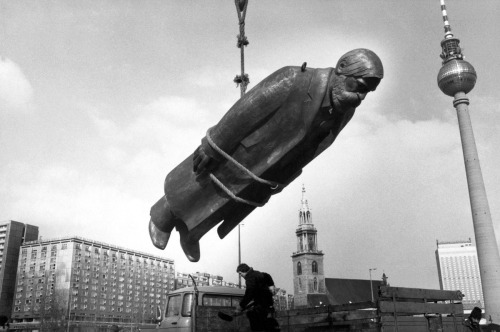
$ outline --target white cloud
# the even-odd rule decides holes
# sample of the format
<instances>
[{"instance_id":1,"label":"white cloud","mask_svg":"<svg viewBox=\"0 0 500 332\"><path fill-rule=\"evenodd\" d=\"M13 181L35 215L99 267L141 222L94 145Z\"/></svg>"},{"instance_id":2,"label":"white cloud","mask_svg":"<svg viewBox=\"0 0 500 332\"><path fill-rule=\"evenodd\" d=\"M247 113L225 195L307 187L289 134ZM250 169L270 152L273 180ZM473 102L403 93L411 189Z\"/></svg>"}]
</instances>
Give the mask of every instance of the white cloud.
<instances>
[{"instance_id":1,"label":"white cloud","mask_svg":"<svg viewBox=\"0 0 500 332\"><path fill-rule=\"evenodd\" d=\"M40 233L45 237L75 235L95 237L99 240L108 242L121 243L119 236L128 229L136 227L130 221L140 220L142 228L146 229L148 214L148 209L133 190L123 190L123 183L127 177L120 177L121 181L114 178L109 179L101 174L91 174L62 166L51 165L41 169L32 170L28 165L16 164L9 168L9 178L6 177L2 187L10 195L4 212L7 216L11 213L24 222L43 226Z\"/></svg>"},{"instance_id":2,"label":"white cloud","mask_svg":"<svg viewBox=\"0 0 500 332\"><path fill-rule=\"evenodd\" d=\"M101 145L106 147L104 159L110 165L127 172L133 170L141 170L145 176L158 172L162 174L158 179L163 179L166 173L191 154L200 143L208 128L215 124L214 115L207 107L201 105L193 99L173 96L159 98L147 104L141 105L134 109L132 120L125 123L106 118L103 111L94 109L88 110L89 117L99 132Z\"/></svg>"},{"instance_id":3,"label":"white cloud","mask_svg":"<svg viewBox=\"0 0 500 332\"><path fill-rule=\"evenodd\" d=\"M153 143L160 146L165 146L165 143L170 143L174 139L180 139L183 141L194 135L200 136L209 126L207 116L208 113L205 108L198 104L195 100L191 99L173 96L175 97L161 97L147 104L136 107L134 111L135 117L128 123L119 123L109 118L106 118L100 110L93 109L89 111L89 115L98 130L101 137L115 144L128 143L140 141L143 146L147 143Z\"/></svg>"},{"instance_id":4,"label":"white cloud","mask_svg":"<svg viewBox=\"0 0 500 332\"><path fill-rule=\"evenodd\" d=\"M9 59L5 58L0 58L0 110L7 112L26 111L32 108L33 89L30 83L23 73L20 67L15 63Z\"/></svg>"}]
</instances>

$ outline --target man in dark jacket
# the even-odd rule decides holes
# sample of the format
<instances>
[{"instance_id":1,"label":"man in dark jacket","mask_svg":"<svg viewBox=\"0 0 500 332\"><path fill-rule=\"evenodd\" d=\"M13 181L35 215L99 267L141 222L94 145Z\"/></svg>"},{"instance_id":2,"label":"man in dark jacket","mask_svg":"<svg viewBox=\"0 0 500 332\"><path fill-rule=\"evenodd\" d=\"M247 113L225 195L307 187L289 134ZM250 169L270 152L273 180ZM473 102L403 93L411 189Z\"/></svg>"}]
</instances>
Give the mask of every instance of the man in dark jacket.
<instances>
[{"instance_id":1,"label":"man in dark jacket","mask_svg":"<svg viewBox=\"0 0 500 332\"><path fill-rule=\"evenodd\" d=\"M481 330L479 323L482 317L482 310L478 307L474 307L469 316L463 323L464 328L463 329L464 332L466 331L468 332L469 331L480 332Z\"/></svg>"},{"instance_id":2,"label":"man in dark jacket","mask_svg":"<svg viewBox=\"0 0 500 332\"><path fill-rule=\"evenodd\" d=\"M219 222L218 233L222 239L257 207L265 205L271 196L278 193L300 175L303 168L332 144L340 132L351 119L356 109L370 92L375 90L383 77L383 64L375 52L365 49L355 49L345 54L339 59L336 68L310 68L305 65L283 67L267 77L236 102L217 124L208 130L199 147L167 175L164 185L165 195L151 207L150 215L149 232L153 244L160 249L165 249L174 226L180 234L181 246L189 260L198 261L200 257L199 239Z\"/></svg>"},{"instance_id":3,"label":"man in dark jacket","mask_svg":"<svg viewBox=\"0 0 500 332\"><path fill-rule=\"evenodd\" d=\"M271 331L268 322L274 310L273 305L273 297L269 285L270 275L255 270L244 263L238 266L236 271L245 279L246 284L246 288L244 296L240 302L240 310L244 310L247 309L247 316L249 320L251 329L253 331Z\"/></svg>"}]
</instances>

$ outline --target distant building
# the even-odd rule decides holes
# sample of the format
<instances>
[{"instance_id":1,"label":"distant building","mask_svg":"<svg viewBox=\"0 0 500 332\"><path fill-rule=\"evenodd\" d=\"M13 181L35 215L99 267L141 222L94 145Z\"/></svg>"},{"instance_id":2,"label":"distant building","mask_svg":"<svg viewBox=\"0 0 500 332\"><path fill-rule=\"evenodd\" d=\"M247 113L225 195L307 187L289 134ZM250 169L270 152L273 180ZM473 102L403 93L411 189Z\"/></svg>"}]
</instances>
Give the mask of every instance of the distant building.
<instances>
[{"instance_id":1,"label":"distant building","mask_svg":"<svg viewBox=\"0 0 500 332\"><path fill-rule=\"evenodd\" d=\"M178 272L177 271L175 279L175 289L184 288L184 287L193 286L193 278L198 286L226 286L231 287L238 288L238 284L233 283L224 281L222 276L209 274L204 272L198 272L190 274L186 273Z\"/></svg>"},{"instance_id":2,"label":"distant building","mask_svg":"<svg viewBox=\"0 0 500 332\"><path fill-rule=\"evenodd\" d=\"M435 252L437 264L440 287L443 290L460 290L464 295L463 301L465 309L470 309L476 306L484 308L484 302L478 261L476 248L472 243L470 237L468 241L450 241L452 242L437 241L437 248Z\"/></svg>"},{"instance_id":3,"label":"distant building","mask_svg":"<svg viewBox=\"0 0 500 332\"><path fill-rule=\"evenodd\" d=\"M15 221L0 221L0 316L5 316L10 317L12 310L12 306L15 288L16 274L19 255L19 250L24 241L30 241L38 239L38 227L31 225L22 223Z\"/></svg>"},{"instance_id":4,"label":"distant building","mask_svg":"<svg viewBox=\"0 0 500 332\"><path fill-rule=\"evenodd\" d=\"M297 244L297 252L292 253L294 291L294 308L317 306L328 303L326 291L323 263L323 255L322 251L318 250L317 237L317 231L312 222L312 215L305 197L305 189L303 185L302 192L301 208L299 211L299 224L296 230Z\"/></svg>"},{"instance_id":5,"label":"distant building","mask_svg":"<svg viewBox=\"0 0 500 332\"><path fill-rule=\"evenodd\" d=\"M153 323L156 305L164 305L167 294L174 289L175 268L173 260L154 256L144 253L78 237L64 238L26 242L21 248L21 256L18 263L14 305L12 313L13 329L27 329L36 327L56 310L62 311L67 318L69 312L71 326L82 326L105 327L112 323L122 326Z\"/></svg>"},{"instance_id":6,"label":"distant building","mask_svg":"<svg viewBox=\"0 0 500 332\"><path fill-rule=\"evenodd\" d=\"M290 310L294 308L294 295L292 294L288 294L287 303L287 310Z\"/></svg>"},{"instance_id":7,"label":"distant building","mask_svg":"<svg viewBox=\"0 0 500 332\"><path fill-rule=\"evenodd\" d=\"M276 293L273 297L275 310L283 311L284 310L289 310L293 308L293 302L290 300L293 299L293 295L287 294L286 290L282 289L278 289Z\"/></svg>"}]
</instances>

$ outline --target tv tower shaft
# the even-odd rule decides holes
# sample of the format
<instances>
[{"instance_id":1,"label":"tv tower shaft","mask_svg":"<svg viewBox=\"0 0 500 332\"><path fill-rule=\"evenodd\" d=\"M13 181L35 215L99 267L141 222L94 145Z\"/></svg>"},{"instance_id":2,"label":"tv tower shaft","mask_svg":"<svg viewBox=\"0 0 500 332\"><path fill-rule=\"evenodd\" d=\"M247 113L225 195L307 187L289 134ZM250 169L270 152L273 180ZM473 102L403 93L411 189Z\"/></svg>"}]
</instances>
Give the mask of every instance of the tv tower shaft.
<instances>
[{"instance_id":1,"label":"tv tower shaft","mask_svg":"<svg viewBox=\"0 0 500 332\"><path fill-rule=\"evenodd\" d=\"M469 100L466 94L472 90L475 84L477 76L475 71L471 64L464 60L459 45L459 39L453 36L447 15L444 0L440 0L445 30L445 38L441 41L443 65L438 74L438 86L446 95L455 97L452 105L456 108L463 152L476 243L484 300L484 318L490 323L500 324L500 257L481 170L468 108Z\"/></svg>"}]
</instances>

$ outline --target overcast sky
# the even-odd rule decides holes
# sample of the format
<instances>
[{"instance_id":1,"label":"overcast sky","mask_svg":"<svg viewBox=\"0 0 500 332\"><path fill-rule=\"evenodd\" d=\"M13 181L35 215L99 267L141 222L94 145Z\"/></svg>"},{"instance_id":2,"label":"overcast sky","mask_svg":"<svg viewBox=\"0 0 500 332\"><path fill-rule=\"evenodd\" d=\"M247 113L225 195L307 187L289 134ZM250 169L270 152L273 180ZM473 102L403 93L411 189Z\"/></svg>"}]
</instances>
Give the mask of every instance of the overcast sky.
<instances>
[{"instance_id":1,"label":"overcast sky","mask_svg":"<svg viewBox=\"0 0 500 332\"><path fill-rule=\"evenodd\" d=\"M41 237L50 238L75 235L176 260L177 271L222 274L226 280L237 281L237 231L233 231L223 241L218 238L215 228L201 239L201 261L190 264L180 249L178 232L173 234L165 252L152 247L147 230L150 207L162 196L164 176L197 148L208 127L214 125L241 95L232 79L240 72L240 54L235 42L239 29L234 0L171 1L0 0L0 220L14 220L39 226ZM369 279L369 268L378 268L371 276L378 280L384 271L394 286L439 288L435 256L436 242L474 238L460 139L453 102L437 88L436 77L441 65L440 44L444 34L439 0L302 0L249 1L245 30L250 43L245 50L246 70L250 77L249 88L280 67L307 62L309 67L334 67L340 55L360 46L375 51L384 63L385 76L376 92L370 94L331 147L306 167L298 179L247 218L241 228L242 260L255 268L272 274L277 285L293 293L291 255L296 249L296 231L303 183L318 233L319 248L323 251L326 277ZM499 1L447 0L452 32L459 38L466 58L477 69L478 81L470 95L470 113L497 238L500 233L500 96L498 92L500 42Z\"/></svg>"}]
</instances>

